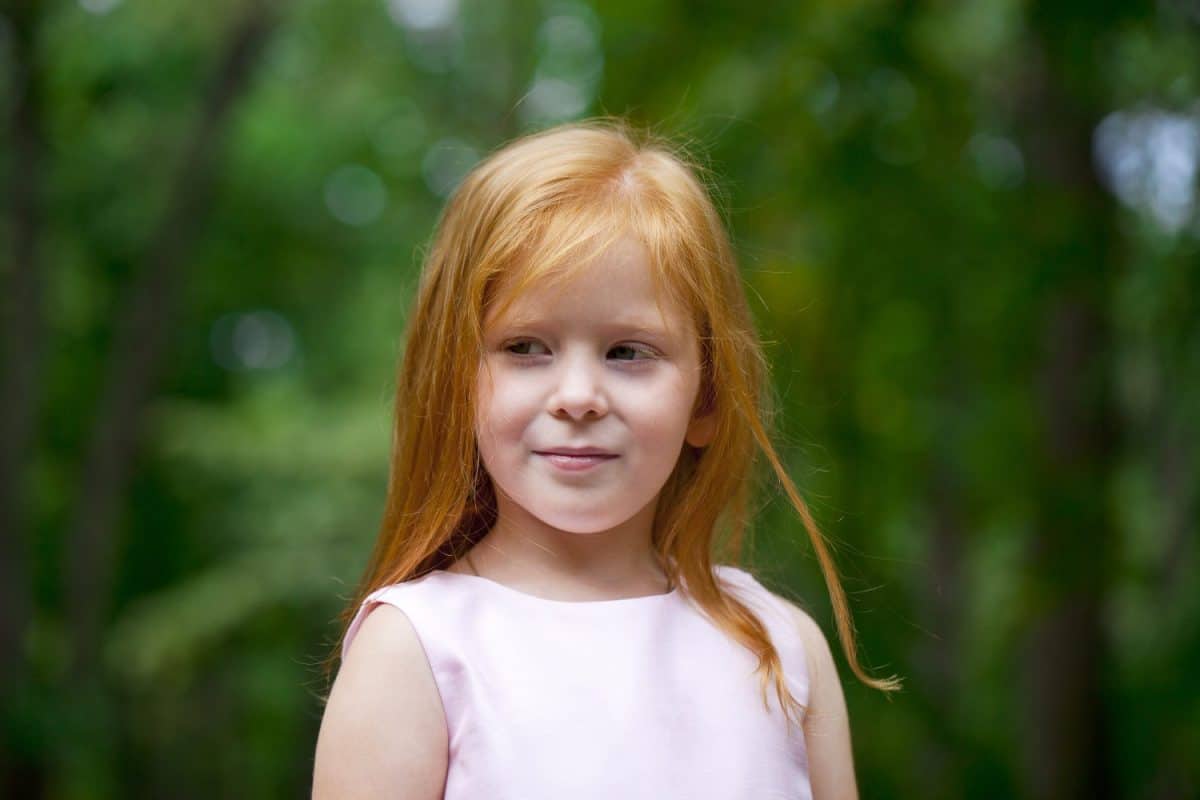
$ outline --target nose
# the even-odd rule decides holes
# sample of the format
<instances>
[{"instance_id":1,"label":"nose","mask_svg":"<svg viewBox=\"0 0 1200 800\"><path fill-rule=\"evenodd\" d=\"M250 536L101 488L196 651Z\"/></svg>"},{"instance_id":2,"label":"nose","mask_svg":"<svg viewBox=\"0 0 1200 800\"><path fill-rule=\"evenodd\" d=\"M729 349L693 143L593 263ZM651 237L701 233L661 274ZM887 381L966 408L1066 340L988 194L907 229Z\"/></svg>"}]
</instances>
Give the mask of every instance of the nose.
<instances>
[{"instance_id":1,"label":"nose","mask_svg":"<svg viewBox=\"0 0 1200 800\"><path fill-rule=\"evenodd\" d=\"M599 419L608 413L608 401L602 375L602 366L596 364L581 352L560 356L554 385L547 402L548 410L552 415L580 420L590 417Z\"/></svg>"}]
</instances>

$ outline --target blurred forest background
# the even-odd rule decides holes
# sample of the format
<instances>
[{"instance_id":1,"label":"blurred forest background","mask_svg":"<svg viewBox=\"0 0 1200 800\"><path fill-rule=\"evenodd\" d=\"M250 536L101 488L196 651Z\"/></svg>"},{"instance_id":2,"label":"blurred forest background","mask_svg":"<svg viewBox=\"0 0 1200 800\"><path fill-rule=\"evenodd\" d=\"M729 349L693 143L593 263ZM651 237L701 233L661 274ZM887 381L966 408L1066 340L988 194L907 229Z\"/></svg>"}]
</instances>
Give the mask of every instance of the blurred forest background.
<instances>
[{"instance_id":1,"label":"blurred forest background","mask_svg":"<svg viewBox=\"0 0 1200 800\"><path fill-rule=\"evenodd\" d=\"M3 357L0 373L0 689L3 693L1 792L10 798L307 797L324 687L317 664L337 642L336 616L363 568L382 511L394 362L422 251L442 203L469 166L510 137L566 119L618 113L689 143L716 173L782 403L778 434L790 467L835 546L870 669L907 678L892 700L845 677L863 798L1200 798L1200 602L1197 543L1200 452L1200 217L1195 206L1200 143L1200 4L1187 0L1032 3L1008 0L758 2L379 0L184 3L159 0L6 0L0 13ZM767 494L749 561L773 587L802 600L836 642L823 583L797 519Z\"/></svg>"}]
</instances>

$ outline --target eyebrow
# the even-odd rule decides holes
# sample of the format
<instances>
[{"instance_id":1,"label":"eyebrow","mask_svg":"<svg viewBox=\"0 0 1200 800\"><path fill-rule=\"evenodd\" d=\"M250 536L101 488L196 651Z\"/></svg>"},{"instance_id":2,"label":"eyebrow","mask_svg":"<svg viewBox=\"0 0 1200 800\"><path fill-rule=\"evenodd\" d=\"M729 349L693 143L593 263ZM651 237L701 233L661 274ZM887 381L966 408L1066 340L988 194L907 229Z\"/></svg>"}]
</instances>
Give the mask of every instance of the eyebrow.
<instances>
[{"instance_id":1,"label":"eyebrow","mask_svg":"<svg viewBox=\"0 0 1200 800\"><path fill-rule=\"evenodd\" d=\"M669 327L660 323L638 318L605 322L597 326L603 331L616 333L643 334L655 336L669 336L672 331ZM494 323L507 328L532 327L547 324L548 320L544 317L525 315L495 321Z\"/></svg>"}]
</instances>

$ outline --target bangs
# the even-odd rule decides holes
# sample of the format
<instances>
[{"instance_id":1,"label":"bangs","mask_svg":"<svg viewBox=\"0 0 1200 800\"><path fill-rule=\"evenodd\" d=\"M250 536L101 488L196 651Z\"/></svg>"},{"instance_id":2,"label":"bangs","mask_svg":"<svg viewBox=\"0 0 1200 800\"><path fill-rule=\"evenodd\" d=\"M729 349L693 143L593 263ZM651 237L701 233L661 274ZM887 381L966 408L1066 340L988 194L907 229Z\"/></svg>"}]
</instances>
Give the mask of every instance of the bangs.
<instances>
[{"instance_id":1,"label":"bangs","mask_svg":"<svg viewBox=\"0 0 1200 800\"><path fill-rule=\"evenodd\" d=\"M611 192L600 200L593 196L588 203L563 203L534 210L527 218L517 222L512 229L521 232L522 240L510 249L511 256L482 271L483 282L481 323L504 317L514 302L531 287L562 287L583 273L623 238L627 237L638 242L645 250L660 312L667 306L675 306L684 310L693 323L697 322L698 297L693 287L695 270L689 264L694 254L688 252L686 231L677 224L669 224L661 210L649 202L644 191L631 192Z\"/></svg>"}]
</instances>

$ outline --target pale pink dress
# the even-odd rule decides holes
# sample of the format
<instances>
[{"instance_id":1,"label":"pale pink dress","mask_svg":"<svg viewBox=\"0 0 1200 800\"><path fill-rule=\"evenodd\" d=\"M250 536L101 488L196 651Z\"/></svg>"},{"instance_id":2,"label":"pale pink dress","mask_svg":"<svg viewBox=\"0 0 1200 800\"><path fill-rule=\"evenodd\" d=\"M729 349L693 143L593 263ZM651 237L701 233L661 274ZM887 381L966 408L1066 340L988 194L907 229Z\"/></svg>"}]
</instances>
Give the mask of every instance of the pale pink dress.
<instances>
[{"instance_id":1,"label":"pale pink dress","mask_svg":"<svg viewBox=\"0 0 1200 800\"><path fill-rule=\"evenodd\" d=\"M800 727L787 730L772 684L768 686L769 711L763 705L754 656L708 621L679 592L610 601L554 601L527 594L482 577L438 570L415 580L381 588L367 597L348 630L342 647L345 655L364 617L380 602L404 611L419 636L440 694L450 737L445 796L449 800L726 800L811 799L806 746ZM804 649L790 611L745 570L718 565L717 577L760 615L781 655L787 686L800 703L807 705L809 684ZM404 720L395 721L395 747L406 747Z\"/></svg>"}]
</instances>

